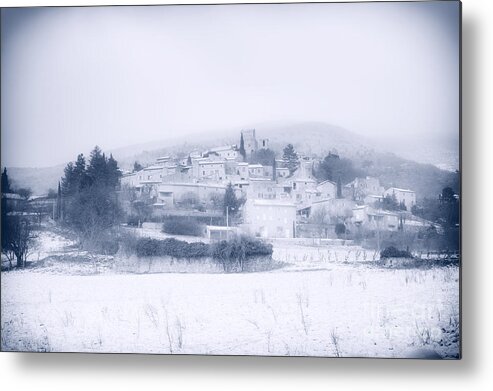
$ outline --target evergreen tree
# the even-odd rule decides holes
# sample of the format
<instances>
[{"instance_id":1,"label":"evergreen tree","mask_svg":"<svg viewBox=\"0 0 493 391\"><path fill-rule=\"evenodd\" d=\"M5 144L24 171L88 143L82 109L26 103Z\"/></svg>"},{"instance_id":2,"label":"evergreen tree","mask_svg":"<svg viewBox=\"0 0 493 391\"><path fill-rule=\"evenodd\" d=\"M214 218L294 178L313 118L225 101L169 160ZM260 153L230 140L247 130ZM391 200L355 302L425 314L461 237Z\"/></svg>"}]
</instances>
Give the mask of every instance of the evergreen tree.
<instances>
[{"instance_id":1,"label":"evergreen tree","mask_svg":"<svg viewBox=\"0 0 493 391\"><path fill-rule=\"evenodd\" d=\"M272 161L275 157L275 152L272 150L268 148L262 148L258 150L253 152L252 153L249 159L248 159L251 164L256 164L254 163L260 164L264 166L268 166L272 164Z\"/></svg>"},{"instance_id":2,"label":"evergreen tree","mask_svg":"<svg viewBox=\"0 0 493 391\"><path fill-rule=\"evenodd\" d=\"M112 154L110 154L110 158L108 159L106 168L107 180L107 184L112 188L117 188L122 174L118 167L117 161L113 158Z\"/></svg>"},{"instance_id":3,"label":"evergreen tree","mask_svg":"<svg viewBox=\"0 0 493 391\"><path fill-rule=\"evenodd\" d=\"M7 170L5 167L4 169L1 176L1 192L4 193L11 193L12 190L10 186L10 182L8 177Z\"/></svg>"},{"instance_id":4,"label":"evergreen tree","mask_svg":"<svg viewBox=\"0 0 493 391\"><path fill-rule=\"evenodd\" d=\"M187 166L192 166L192 160L190 154L187 159Z\"/></svg>"},{"instance_id":5,"label":"evergreen tree","mask_svg":"<svg viewBox=\"0 0 493 391\"><path fill-rule=\"evenodd\" d=\"M224 210L223 211L224 215L228 214L232 216L237 214L240 206L241 206L241 203L236 196L234 189L231 183L231 182L227 185L226 190L224 196L223 206Z\"/></svg>"},{"instance_id":6,"label":"evergreen tree","mask_svg":"<svg viewBox=\"0 0 493 391\"><path fill-rule=\"evenodd\" d=\"M240 143L239 152L242 157L243 157L243 162L246 158L246 153L244 145L244 142L243 133L241 133Z\"/></svg>"},{"instance_id":7,"label":"evergreen tree","mask_svg":"<svg viewBox=\"0 0 493 391\"><path fill-rule=\"evenodd\" d=\"M74 170L74 166L73 162L69 162L65 168L64 171L64 175L62 178L61 185L62 187L62 191L64 195L71 195L75 193L74 188L75 181Z\"/></svg>"},{"instance_id":8,"label":"evergreen tree","mask_svg":"<svg viewBox=\"0 0 493 391\"><path fill-rule=\"evenodd\" d=\"M277 175L276 168L277 170L277 165L275 157L274 158L272 164L273 172L272 176L272 180L275 181L277 180Z\"/></svg>"},{"instance_id":9,"label":"evergreen tree","mask_svg":"<svg viewBox=\"0 0 493 391\"><path fill-rule=\"evenodd\" d=\"M73 175L74 173L74 191L78 192L79 191L83 188L87 186L87 182L88 180L86 170L86 163L85 158L83 154L79 154L75 163L74 168Z\"/></svg>"},{"instance_id":10,"label":"evergreen tree","mask_svg":"<svg viewBox=\"0 0 493 391\"><path fill-rule=\"evenodd\" d=\"M91 152L89 162L87 168L87 174L90 185L105 185L107 182L107 173L106 166L107 162L105 156L97 145Z\"/></svg>"},{"instance_id":11,"label":"evergreen tree","mask_svg":"<svg viewBox=\"0 0 493 391\"><path fill-rule=\"evenodd\" d=\"M355 168L352 161L346 158L340 158L338 154L329 153L319 165L316 173L316 177L321 181L328 180L336 182L339 176L341 179L342 183L348 183L358 176L363 176L364 174L362 171Z\"/></svg>"},{"instance_id":12,"label":"evergreen tree","mask_svg":"<svg viewBox=\"0 0 493 391\"><path fill-rule=\"evenodd\" d=\"M121 174L116 161L111 154L107 160L105 154L96 146L90 154L89 164L85 162L83 155L79 155L75 164L71 162L66 167L60 188L57 202L57 215L80 235L81 243L96 246L108 230L120 220L121 212L116 191Z\"/></svg>"},{"instance_id":13,"label":"evergreen tree","mask_svg":"<svg viewBox=\"0 0 493 391\"><path fill-rule=\"evenodd\" d=\"M289 144L284 148L283 153L283 158L286 163L287 168L289 169L290 175L292 175L296 171L299 166L299 158L292 144Z\"/></svg>"},{"instance_id":14,"label":"evergreen tree","mask_svg":"<svg viewBox=\"0 0 493 391\"><path fill-rule=\"evenodd\" d=\"M141 164L139 162L135 161L134 164L133 168L133 172L137 172L142 170L143 168Z\"/></svg>"},{"instance_id":15,"label":"evergreen tree","mask_svg":"<svg viewBox=\"0 0 493 391\"><path fill-rule=\"evenodd\" d=\"M395 211L399 210L399 204L395 195L396 194L391 194L393 195L386 195L383 199L381 204L380 204L383 209L391 211Z\"/></svg>"}]
</instances>

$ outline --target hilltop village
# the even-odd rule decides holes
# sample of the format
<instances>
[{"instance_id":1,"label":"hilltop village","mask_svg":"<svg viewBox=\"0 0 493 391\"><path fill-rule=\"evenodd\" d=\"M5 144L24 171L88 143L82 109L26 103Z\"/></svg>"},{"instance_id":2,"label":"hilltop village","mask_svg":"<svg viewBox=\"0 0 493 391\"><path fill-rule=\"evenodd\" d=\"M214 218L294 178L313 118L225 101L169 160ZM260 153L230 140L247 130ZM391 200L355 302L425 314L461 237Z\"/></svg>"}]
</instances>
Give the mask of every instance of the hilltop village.
<instances>
[{"instance_id":1,"label":"hilltop village","mask_svg":"<svg viewBox=\"0 0 493 391\"><path fill-rule=\"evenodd\" d=\"M301 156L289 145L282 158L273 158L265 164L269 150L269 139L257 138L255 129L241 130L239 145L224 145L202 151L194 150L182 159L169 156L159 157L153 165L123 173L121 180L122 192L133 191L133 196L128 198L126 207L130 212L134 203L152 207L152 215L195 217L210 218L206 235L222 237L227 231L236 230L262 238L331 237L338 229L337 236L354 229L393 231L406 228L429 226L430 223L417 218L409 212L416 203L416 193L412 190L393 187L385 189L377 178L363 177L344 184L339 181L317 181L314 173L320 161L309 156ZM224 207L222 203L228 188L234 191L234 195L239 201L237 205ZM394 203L397 210L385 210L385 200ZM214 223L225 214L227 219L221 223ZM264 164L257 163L257 156L263 156Z\"/></svg>"}]
</instances>

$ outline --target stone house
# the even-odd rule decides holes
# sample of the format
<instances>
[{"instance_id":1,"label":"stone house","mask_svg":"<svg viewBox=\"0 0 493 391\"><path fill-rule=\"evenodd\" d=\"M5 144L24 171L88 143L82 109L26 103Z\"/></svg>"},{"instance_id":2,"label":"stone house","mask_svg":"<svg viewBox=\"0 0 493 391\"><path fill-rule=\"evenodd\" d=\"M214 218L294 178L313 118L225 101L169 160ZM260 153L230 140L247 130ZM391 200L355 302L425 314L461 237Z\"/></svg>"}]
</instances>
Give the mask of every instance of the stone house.
<instances>
[{"instance_id":1,"label":"stone house","mask_svg":"<svg viewBox=\"0 0 493 391\"><path fill-rule=\"evenodd\" d=\"M249 199L246 203L243 209L244 224L242 227L244 231L255 236L266 238L290 238L295 237L296 211L296 205L289 201L261 199Z\"/></svg>"},{"instance_id":2,"label":"stone house","mask_svg":"<svg viewBox=\"0 0 493 391\"><path fill-rule=\"evenodd\" d=\"M406 207L409 212L416 203L416 195L414 191L408 189L404 189L392 187L384 191L384 196L395 196L398 203L403 203Z\"/></svg>"}]
</instances>

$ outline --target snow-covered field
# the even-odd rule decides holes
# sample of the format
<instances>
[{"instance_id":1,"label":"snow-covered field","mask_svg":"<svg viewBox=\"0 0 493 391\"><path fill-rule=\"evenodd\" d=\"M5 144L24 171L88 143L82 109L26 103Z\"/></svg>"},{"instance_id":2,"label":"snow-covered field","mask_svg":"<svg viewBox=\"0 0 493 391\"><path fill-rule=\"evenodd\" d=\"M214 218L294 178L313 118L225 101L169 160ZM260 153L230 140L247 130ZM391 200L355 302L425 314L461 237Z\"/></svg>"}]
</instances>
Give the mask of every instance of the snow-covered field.
<instances>
[{"instance_id":1,"label":"snow-covered field","mask_svg":"<svg viewBox=\"0 0 493 391\"><path fill-rule=\"evenodd\" d=\"M280 247L275 245L274 258L289 263L285 268L268 272L239 274L197 273L121 274L111 268L87 275L68 274L59 268L45 267L2 273L1 289L2 350L17 350L202 354L299 355L383 357L414 357L436 352L442 357L456 357L458 353L459 271L457 267L397 270L377 268L364 263L362 249L355 247ZM366 261L371 261L373 254L368 252Z\"/></svg>"}]
</instances>

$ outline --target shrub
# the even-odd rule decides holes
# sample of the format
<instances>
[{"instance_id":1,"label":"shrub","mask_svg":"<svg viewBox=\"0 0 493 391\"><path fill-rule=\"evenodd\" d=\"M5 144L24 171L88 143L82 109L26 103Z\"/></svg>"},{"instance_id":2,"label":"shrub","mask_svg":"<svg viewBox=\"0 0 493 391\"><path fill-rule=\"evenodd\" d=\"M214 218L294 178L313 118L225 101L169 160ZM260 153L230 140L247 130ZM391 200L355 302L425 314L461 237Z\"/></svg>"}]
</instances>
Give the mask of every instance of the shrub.
<instances>
[{"instance_id":1,"label":"shrub","mask_svg":"<svg viewBox=\"0 0 493 391\"><path fill-rule=\"evenodd\" d=\"M257 256L271 256L273 252L272 245L261 240L255 238L243 236L244 237L240 237L240 241L243 242L246 248L246 257Z\"/></svg>"},{"instance_id":2,"label":"shrub","mask_svg":"<svg viewBox=\"0 0 493 391\"><path fill-rule=\"evenodd\" d=\"M272 257L272 245L255 238L244 236L240 236L228 241L222 241L212 245L201 242L190 243L172 238L168 238L164 240L160 240L149 238L138 238L131 234L122 234L119 239L122 250L127 256L135 254L139 257L158 257L167 256L180 259L192 259L212 257L214 260L222 265L225 272L235 271L256 270L269 270L274 267L279 267L278 263L273 262Z\"/></svg>"},{"instance_id":3,"label":"shrub","mask_svg":"<svg viewBox=\"0 0 493 391\"><path fill-rule=\"evenodd\" d=\"M97 237L92 239L84 239L81 241L82 247L86 250L99 254L110 255L114 255L118 252L120 245L120 241L118 235L112 230L101 234Z\"/></svg>"},{"instance_id":4,"label":"shrub","mask_svg":"<svg viewBox=\"0 0 493 391\"><path fill-rule=\"evenodd\" d=\"M200 205L198 205L194 208L198 211L202 212L206 212L206 209L204 205L198 204Z\"/></svg>"},{"instance_id":5,"label":"shrub","mask_svg":"<svg viewBox=\"0 0 493 391\"><path fill-rule=\"evenodd\" d=\"M136 249L139 238L134 234L129 232L125 232L120 233L119 237L118 239L120 244L120 248L126 256L130 256L131 255L136 254Z\"/></svg>"},{"instance_id":6,"label":"shrub","mask_svg":"<svg viewBox=\"0 0 493 391\"><path fill-rule=\"evenodd\" d=\"M337 223L335 226L335 232L338 237L339 237L345 234L346 232L346 228L344 224L342 223Z\"/></svg>"},{"instance_id":7,"label":"shrub","mask_svg":"<svg viewBox=\"0 0 493 391\"><path fill-rule=\"evenodd\" d=\"M169 238L164 240L160 240L148 238L141 238L137 240L135 248L136 255L140 257L159 256L170 256L176 258L193 258L206 257L210 255L210 247L208 244L200 242L194 243L190 243L172 238Z\"/></svg>"},{"instance_id":8,"label":"shrub","mask_svg":"<svg viewBox=\"0 0 493 391\"><path fill-rule=\"evenodd\" d=\"M165 220L163 224L162 231L165 233L179 235L202 236L203 230L203 226L197 220L188 218L170 217Z\"/></svg>"},{"instance_id":9,"label":"shrub","mask_svg":"<svg viewBox=\"0 0 493 391\"><path fill-rule=\"evenodd\" d=\"M271 257L273 252L271 244L266 243L262 240L246 236L240 236L228 241L224 240L213 245L211 251L212 257L222 263L225 272L233 270L237 265L242 272L244 269L244 264L249 258L262 257Z\"/></svg>"},{"instance_id":10,"label":"shrub","mask_svg":"<svg viewBox=\"0 0 493 391\"><path fill-rule=\"evenodd\" d=\"M140 221L139 216L135 215L129 215L127 218L127 225L129 226L138 227Z\"/></svg>"},{"instance_id":11,"label":"shrub","mask_svg":"<svg viewBox=\"0 0 493 391\"><path fill-rule=\"evenodd\" d=\"M404 250L399 250L396 248L392 246L386 248L380 253L381 258L412 258L412 256L408 251Z\"/></svg>"}]
</instances>

